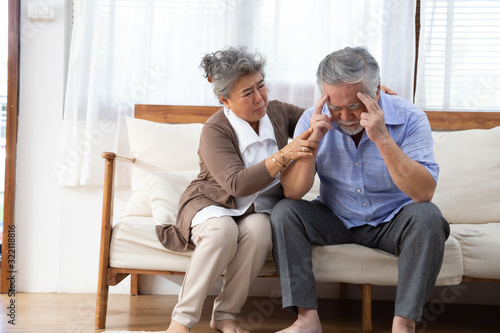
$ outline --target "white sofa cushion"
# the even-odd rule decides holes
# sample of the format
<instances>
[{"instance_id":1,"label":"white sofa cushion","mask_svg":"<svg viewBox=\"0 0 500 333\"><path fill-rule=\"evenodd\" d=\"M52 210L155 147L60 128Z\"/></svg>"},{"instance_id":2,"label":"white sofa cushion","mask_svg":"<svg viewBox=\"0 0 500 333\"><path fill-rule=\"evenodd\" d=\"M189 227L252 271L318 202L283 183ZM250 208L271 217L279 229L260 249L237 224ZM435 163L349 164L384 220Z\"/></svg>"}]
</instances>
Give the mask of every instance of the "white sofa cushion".
<instances>
[{"instance_id":1,"label":"white sofa cushion","mask_svg":"<svg viewBox=\"0 0 500 333\"><path fill-rule=\"evenodd\" d=\"M151 172L174 171L199 170L199 162L197 153L201 131L203 124L166 124L126 117L126 121L131 152L135 160L132 171L131 186L132 194L126 206L126 212L121 216L152 216L152 212L148 196L148 185L146 179L146 175Z\"/></svg>"},{"instance_id":2,"label":"white sofa cushion","mask_svg":"<svg viewBox=\"0 0 500 333\"><path fill-rule=\"evenodd\" d=\"M322 246L313 246L313 271L317 281L342 282L361 284L365 283L377 285L397 285L397 257L381 251L354 244L346 244L344 245ZM185 272L194 248L190 247L186 252L173 252L166 249L158 242L155 232L155 223L151 217L126 217L114 227L111 241L110 260L110 267L115 267L137 269L174 271ZM437 281L437 285L455 285L460 283L463 273L460 247L456 239L450 237L446 242L444 262ZM271 275L276 273L275 265L270 253L259 275Z\"/></svg>"},{"instance_id":3,"label":"white sofa cushion","mask_svg":"<svg viewBox=\"0 0 500 333\"><path fill-rule=\"evenodd\" d=\"M175 224L176 221L180 197L191 181L197 177L198 170L189 170L187 171L170 171L150 173L146 175L146 180L148 184L148 194L152 210L152 214L156 224L160 225Z\"/></svg>"},{"instance_id":4,"label":"white sofa cushion","mask_svg":"<svg viewBox=\"0 0 500 333\"><path fill-rule=\"evenodd\" d=\"M373 249L363 246L355 244L342 244L344 245L313 246L313 269L315 277L317 281L331 282L343 282L357 284L368 284L392 286L396 286L398 279L398 270L397 265L398 257L377 249ZM442 267L436 283L437 286L448 285L455 285L460 283L463 275L462 257L459 242L452 237L449 237L445 244L445 252Z\"/></svg>"},{"instance_id":5,"label":"white sofa cushion","mask_svg":"<svg viewBox=\"0 0 500 333\"><path fill-rule=\"evenodd\" d=\"M175 252L168 250L161 245L157 238L155 230L156 225L152 217L126 217L114 226L112 236L110 247L110 267L150 270L157 270L181 272L185 272L187 268L190 258L193 252L193 248L191 245L186 252ZM275 265L272 259L272 254L270 253L259 275L271 275L276 272Z\"/></svg>"},{"instance_id":6,"label":"white sofa cushion","mask_svg":"<svg viewBox=\"0 0 500 333\"><path fill-rule=\"evenodd\" d=\"M120 218L125 217L131 216L135 216L152 217L152 210L149 198L146 191L136 191L138 192L133 192L127 201L125 208L125 211L120 213Z\"/></svg>"},{"instance_id":7,"label":"white sofa cushion","mask_svg":"<svg viewBox=\"0 0 500 333\"><path fill-rule=\"evenodd\" d=\"M447 132L433 132L435 146L434 151L436 160L440 166L440 175L433 201L441 210L446 219L451 223L479 223L500 222L500 126L489 130L470 130Z\"/></svg>"},{"instance_id":8,"label":"white sofa cushion","mask_svg":"<svg viewBox=\"0 0 500 333\"><path fill-rule=\"evenodd\" d=\"M186 268L186 262L189 261L193 249L191 248L184 252L176 252L170 251L163 247L156 236L155 227L155 223L152 217L126 217L114 226L110 246L110 257L109 261L110 267L137 269L144 269L176 271L185 272Z\"/></svg>"},{"instance_id":9,"label":"white sofa cushion","mask_svg":"<svg viewBox=\"0 0 500 333\"><path fill-rule=\"evenodd\" d=\"M500 223L489 223L485 224L473 224L475 225L457 224L451 226L451 235L459 241L462 251L464 270L464 276L475 278L496 279L500 279Z\"/></svg>"}]
</instances>

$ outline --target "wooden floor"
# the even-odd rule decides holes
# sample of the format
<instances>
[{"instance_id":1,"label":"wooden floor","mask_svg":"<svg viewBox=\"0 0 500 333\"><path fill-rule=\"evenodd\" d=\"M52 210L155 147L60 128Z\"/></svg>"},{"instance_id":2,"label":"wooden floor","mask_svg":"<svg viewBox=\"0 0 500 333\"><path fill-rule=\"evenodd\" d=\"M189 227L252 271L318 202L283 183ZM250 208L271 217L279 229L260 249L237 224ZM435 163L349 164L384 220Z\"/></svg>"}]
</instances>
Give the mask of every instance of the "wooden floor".
<instances>
[{"instance_id":1,"label":"wooden floor","mask_svg":"<svg viewBox=\"0 0 500 333\"><path fill-rule=\"evenodd\" d=\"M4 294L0 295L1 307L0 332L73 333L96 332L104 332L105 330L94 330L95 295L87 294L30 294L20 293L11 298ZM172 309L176 302L177 296L142 295L138 296L120 295L110 295L107 324L106 330L159 331L167 329ZM445 304L425 309L426 318L419 326L420 332L433 333L441 332L466 333L500 332L500 306L489 306ZM287 311L282 310L278 300L269 298L250 298L238 320L254 332L274 332L291 324L295 316ZM360 332L360 303L356 301L323 300L319 301L323 332ZM390 323L392 319L393 302L375 301L373 305L373 332L390 332ZM205 304L202 320L192 331L193 333L202 332L214 332L208 327L213 296ZM15 326L8 324L11 300L15 300Z\"/></svg>"}]
</instances>

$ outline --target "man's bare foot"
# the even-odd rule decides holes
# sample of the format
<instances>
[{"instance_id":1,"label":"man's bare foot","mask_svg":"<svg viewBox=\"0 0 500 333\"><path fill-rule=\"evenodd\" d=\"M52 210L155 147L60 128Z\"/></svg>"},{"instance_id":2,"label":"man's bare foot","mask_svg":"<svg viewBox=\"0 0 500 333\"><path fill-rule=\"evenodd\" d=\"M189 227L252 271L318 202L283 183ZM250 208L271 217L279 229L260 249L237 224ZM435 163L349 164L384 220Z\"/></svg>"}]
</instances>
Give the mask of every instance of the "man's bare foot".
<instances>
[{"instance_id":1,"label":"man's bare foot","mask_svg":"<svg viewBox=\"0 0 500 333\"><path fill-rule=\"evenodd\" d=\"M317 311L314 309L310 309L298 308L298 317L296 321L289 327L282 330L276 333L322 333L321 325Z\"/></svg>"},{"instance_id":2,"label":"man's bare foot","mask_svg":"<svg viewBox=\"0 0 500 333\"><path fill-rule=\"evenodd\" d=\"M166 332L164 333L186 333L190 332L190 329L184 325L172 320Z\"/></svg>"},{"instance_id":3,"label":"man's bare foot","mask_svg":"<svg viewBox=\"0 0 500 333\"><path fill-rule=\"evenodd\" d=\"M217 320L212 319L210 323L210 327L215 330L225 333L249 333L249 331L244 329L240 327L236 321L229 319L221 320L215 321Z\"/></svg>"},{"instance_id":4,"label":"man's bare foot","mask_svg":"<svg viewBox=\"0 0 500 333\"><path fill-rule=\"evenodd\" d=\"M392 333L415 333L415 328L416 326L415 321L404 317L399 316L395 316L393 320Z\"/></svg>"}]
</instances>

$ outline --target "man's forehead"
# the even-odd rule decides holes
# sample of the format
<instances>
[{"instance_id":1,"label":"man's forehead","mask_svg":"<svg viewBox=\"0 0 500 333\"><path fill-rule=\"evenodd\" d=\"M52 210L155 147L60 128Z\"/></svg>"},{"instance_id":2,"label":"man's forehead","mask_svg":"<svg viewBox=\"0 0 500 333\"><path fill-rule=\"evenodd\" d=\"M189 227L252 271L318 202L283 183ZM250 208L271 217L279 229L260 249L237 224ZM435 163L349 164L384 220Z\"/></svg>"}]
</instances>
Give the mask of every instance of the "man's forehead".
<instances>
[{"instance_id":1,"label":"man's forehead","mask_svg":"<svg viewBox=\"0 0 500 333\"><path fill-rule=\"evenodd\" d=\"M328 94L327 92L328 98L327 102L329 106L334 107L352 107L357 105L361 102L357 96L357 92L349 94Z\"/></svg>"},{"instance_id":2,"label":"man's forehead","mask_svg":"<svg viewBox=\"0 0 500 333\"><path fill-rule=\"evenodd\" d=\"M362 90L362 84L360 83L356 83L352 84L339 84L337 85L323 84L323 91L329 95L348 96L352 96L356 97L356 94Z\"/></svg>"},{"instance_id":3,"label":"man's forehead","mask_svg":"<svg viewBox=\"0 0 500 333\"><path fill-rule=\"evenodd\" d=\"M356 103L344 105L339 105L328 103L328 107L331 109L337 109L344 108L353 109L357 109L361 104L361 102L356 102Z\"/></svg>"}]
</instances>

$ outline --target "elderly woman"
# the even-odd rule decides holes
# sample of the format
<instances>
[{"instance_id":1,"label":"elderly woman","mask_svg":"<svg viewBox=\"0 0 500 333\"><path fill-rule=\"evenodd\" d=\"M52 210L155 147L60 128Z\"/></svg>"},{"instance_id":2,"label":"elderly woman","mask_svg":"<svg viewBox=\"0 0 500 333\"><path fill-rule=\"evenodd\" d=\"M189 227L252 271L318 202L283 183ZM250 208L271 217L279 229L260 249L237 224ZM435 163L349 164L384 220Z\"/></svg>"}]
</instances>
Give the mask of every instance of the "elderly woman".
<instances>
[{"instance_id":1,"label":"elderly woman","mask_svg":"<svg viewBox=\"0 0 500 333\"><path fill-rule=\"evenodd\" d=\"M312 156L312 151L317 148L317 143L306 140L312 130L307 130L293 141L287 144L304 109L277 101L268 102L263 59L259 54L252 54L243 49L228 48L205 56L200 64L224 107L207 120L202 130L199 149L200 171L198 177L190 184L181 197L176 226L161 227L156 231L163 246L176 251L185 251L190 242L196 246L186 273L177 304L172 312L172 320L167 332L187 332L199 321L203 303L210 289L225 269L222 289L214 303L211 324L212 329L224 332L247 332L238 325L236 318L245 302L251 285L256 278L272 248L272 241L269 214L274 206L283 196L279 175L289 162L305 156Z\"/></svg>"}]
</instances>

